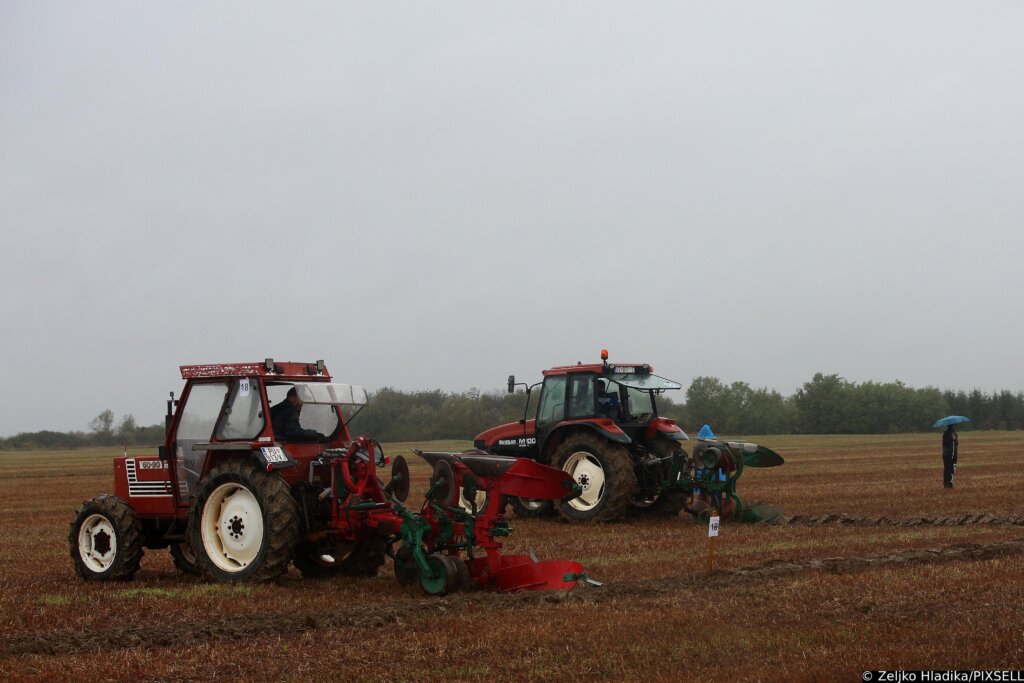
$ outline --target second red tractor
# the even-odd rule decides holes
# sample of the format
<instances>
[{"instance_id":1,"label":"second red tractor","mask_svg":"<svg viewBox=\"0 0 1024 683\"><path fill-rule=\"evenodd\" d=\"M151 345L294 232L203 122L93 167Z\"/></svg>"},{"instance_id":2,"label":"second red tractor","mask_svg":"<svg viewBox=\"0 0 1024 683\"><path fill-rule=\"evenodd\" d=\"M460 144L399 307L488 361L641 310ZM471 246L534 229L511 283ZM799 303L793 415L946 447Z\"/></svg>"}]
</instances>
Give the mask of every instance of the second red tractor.
<instances>
[{"instance_id":1,"label":"second red tractor","mask_svg":"<svg viewBox=\"0 0 1024 683\"><path fill-rule=\"evenodd\" d=\"M735 483L744 466L767 467L783 464L782 458L768 449L754 444L721 441L705 431L689 456L681 444L689 438L673 420L659 415L657 397L667 391L680 390L681 384L654 374L649 363L609 363L607 351L602 351L602 363L557 366L544 371L535 416L486 430L475 438L475 447L497 454L530 458L565 471L582 490L579 496L561 501L511 497L510 503L520 517L537 517L557 512L564 518L573 522L615 520L630 511L672 517L684 509L697 516L713 511L757 522L773 514L770 509L746 507L736 494ZM519 385L527 388L527 411L534 385L518 384L512 375L507 379L510 394Z\"/></svg>"}]
</instances>

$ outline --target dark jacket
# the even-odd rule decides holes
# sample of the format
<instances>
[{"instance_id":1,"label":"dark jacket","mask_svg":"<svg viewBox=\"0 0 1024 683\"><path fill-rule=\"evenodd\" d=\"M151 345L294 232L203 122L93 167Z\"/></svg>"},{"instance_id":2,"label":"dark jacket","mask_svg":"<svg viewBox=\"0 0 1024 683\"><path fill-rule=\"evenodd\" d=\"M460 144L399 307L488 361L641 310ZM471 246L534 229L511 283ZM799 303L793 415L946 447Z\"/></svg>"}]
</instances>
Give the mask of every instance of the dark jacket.
<instances>
[{"instance_id":1,"label":"dark jacket","mask_svg":"<svg viewBox=\"0 0 1024 683\"><path fill-rule=\"evenodd\" d=\"M323 440L325 436L314 430L304 429L299 422L300 412L287 398L271 408L271 420L275 438L286 441L306 442Z\"/></svg>"},{"instance_id":2,"label":"dark jacket","mask_svg":"<svg viewBox=\"0 0 1024 683\"><path fill-rule=\"evenodd\" d=\"M950 427L948 427L943 434L943 458L949 458L956 459L958 447L958 436L955 430Z\"/></svg>"}]
</instances>

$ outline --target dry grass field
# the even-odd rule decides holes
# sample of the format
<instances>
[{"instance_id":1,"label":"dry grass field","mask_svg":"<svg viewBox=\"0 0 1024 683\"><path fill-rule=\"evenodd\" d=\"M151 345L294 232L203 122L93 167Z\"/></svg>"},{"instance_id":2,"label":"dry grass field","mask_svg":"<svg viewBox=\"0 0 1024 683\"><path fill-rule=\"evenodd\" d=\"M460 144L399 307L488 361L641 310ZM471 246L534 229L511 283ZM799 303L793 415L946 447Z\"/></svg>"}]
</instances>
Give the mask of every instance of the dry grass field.
<instances>
[{"instance_id":1,"label":"dry grass field","mask_svg":"<svg viewBox=\"0 0 1024 683\"><path fill-rule=\"evenodd\" d=\"M213 585L177 576L167 551L148 551L135 581L117 584L82 583L73 573L66 538L69 521L84 498L113 489L109 451L0 453L0 680L167 680L190 679L392 681L604 680L860 680L861 670L873 668L1024 668L1024 434L963 432L956 489L941 488L940 435L752 437L783 454L788 464L772 470L747 470L739 485L745 501L780 504L791 519L780 525L722 526L713 577L705 577L706 529L686 519L629 521L599 526L571 526L555 520L515 520L508 551L534 550L543 559L576 559L604 588L580 587L569 593L463 594L434 599L396 584L388 564L376 579L302 580L293 569L283 581L267 585ZM410 501L420 500L429 471L411 457L415 483ZM465 447L463 442L422 444L432 449ZM384 445L391 456L414 444Z\"/></svg>"}]
</instances>

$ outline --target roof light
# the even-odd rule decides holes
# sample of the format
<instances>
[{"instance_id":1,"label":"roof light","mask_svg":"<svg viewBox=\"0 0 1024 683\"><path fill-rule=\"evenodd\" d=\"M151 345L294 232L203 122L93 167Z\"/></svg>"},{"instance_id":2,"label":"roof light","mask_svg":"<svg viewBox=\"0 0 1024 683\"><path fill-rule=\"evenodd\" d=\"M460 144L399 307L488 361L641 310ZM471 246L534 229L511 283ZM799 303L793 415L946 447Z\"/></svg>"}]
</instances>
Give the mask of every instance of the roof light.
<instances>
[{"instance_id":1,"label":"roof light","mask_svg":"<svg viewBox=\"0 0 1024 683\"><path fill-rule=\"evenodd\" d=\"M321 359L316 361L316 366L318 374L324 374L326 369L325 361Z\"/></svg>"},{"instance_id":2,"label":"roof light","mask_svg":"<svg viewBox=\"0 0 1024 683\"><path fill-rule=\"evenodd\" d=\"M601 352L601 359L605 361L609 358L609 353L607 349L602 349Z\"/></svg>"},{"instance_id":3,"label":"roof light","mask_svg":"<svg viewBox=\"0 0 1024 683\"><path fill-rule=\"evenodd\" d=\"M266 358L264 363L265 371L272 373L274 370L274 362L273 358Z\"/></svg>"}]
</instances>

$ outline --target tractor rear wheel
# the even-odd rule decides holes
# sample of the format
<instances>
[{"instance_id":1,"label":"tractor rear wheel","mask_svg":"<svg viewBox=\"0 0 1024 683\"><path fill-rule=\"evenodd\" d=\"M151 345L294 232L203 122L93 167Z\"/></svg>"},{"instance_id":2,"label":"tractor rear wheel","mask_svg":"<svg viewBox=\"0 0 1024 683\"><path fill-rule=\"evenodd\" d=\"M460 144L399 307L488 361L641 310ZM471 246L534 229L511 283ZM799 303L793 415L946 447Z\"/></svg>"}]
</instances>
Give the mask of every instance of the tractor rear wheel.
<instances>
[{"instance_id":1,"label":"tractor rear wheel","mask_svg":"<svg viewBox=\"0 0 1024 683\"><path fill-rule=\"evenodd\" d=\"M200 483L189 516L189 537L202 573L209 578L222 582L259 581L272 580L286 572L293 558L299 534L299 517L296 503L286 482L278 474L270 473L249 460L231 460L214 466Z\"/></svg>"},{"instance_id":2,"label":"tractor rear wheel","mask_svg":"<svg viewBox=\"0 0 1024 683\"><path fill-rule=\"evenodd\" d=\"M552 500L523 498L511 496L507 498L509 504L518 517L523 518L537 518L550 516L555 513Z\"/></svg>"},{"instance_id":3,"label":"tractor rear wheel","mask_svg":"<svg viewBox=\"0 0 1024 683\"><path fill-rule=\"evenodd\" d=\"M70 527L69 536L70 553L77 572L83 579L101 581L130 580L138 570L143 553L143 540L141 524L134 510L123 500L110 494L103 494L87 500L78 511Z\"/></svg>"},{"instance_id":4,"label":"tractor rear wheel","mask_svg":"<svg viewBox=\"0 0 1024 683\"><path fill-rule=\"evenodd\" d=\"M296 551L294 563L305 578L316 578L336 576L353 576L372 577L377 575L380 566L384 564L386 555L386 542L383 538L376 537L361 540L355 543L327 547L310 544L300 544Z\"/></svg>"},{"instance_id":5,"label":"tractor rear wheel","mask_svg":"<svg viewBox=\"0 0 1024 683\"><path fill-rule=\"evenodd\" d=\"M594 434L579 433L569 436L559 445L552 458L553 464L570 475L583 490L580 496L568 501L558 501L555 506L562 517L573 522L596 521L610 521L621 517L626 511L635 492L637 484L632 461L627 450Z\"/></svg>"}]
</instances>

